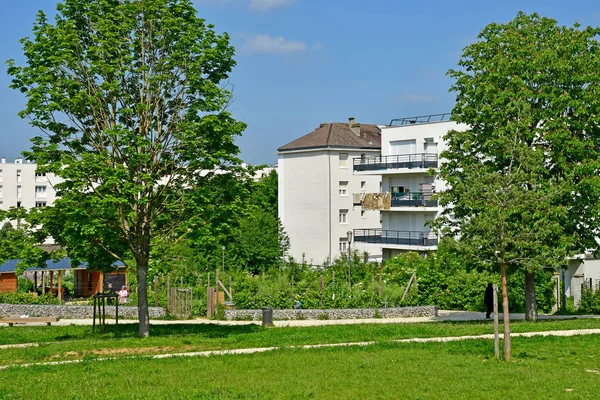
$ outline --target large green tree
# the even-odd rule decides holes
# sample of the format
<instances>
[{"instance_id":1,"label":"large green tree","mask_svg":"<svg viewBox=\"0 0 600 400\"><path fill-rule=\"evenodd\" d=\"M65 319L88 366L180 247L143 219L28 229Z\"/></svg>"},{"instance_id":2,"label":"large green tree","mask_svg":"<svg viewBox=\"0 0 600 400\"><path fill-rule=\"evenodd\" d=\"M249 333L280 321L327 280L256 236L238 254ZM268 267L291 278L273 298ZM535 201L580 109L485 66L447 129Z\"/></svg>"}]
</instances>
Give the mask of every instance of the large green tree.
<instances>
[{"instance_id":1,"label":"large green tree","mask_svg":"<svg viewBox=\"0 0 600 400\"><path fill-rule=\"evenodd\" d=\"M441 155L449 161L441 167L441 175L451 186L442 198L442 203L449 206L447 224L471 247L473 256L487 262L498 262L503 273L503 299L505 314L505 340L509 339L507 292L505 274L507 266L526 270L526 310L529 318L535 318L535 296L533 283L536 272L545 267L555 267L564 262L569 250L596 248L595 238L598 232L600 181L597 176L600 165L600 104L597 100L600 93L600 48L596 38L600 31L596 28L564 27L552 19L519 13L515 19L505 24L489 23L478 36L478 41L465 48L459 62L459 68L448 73L455 81L451 89L458 95L451 119L467 126L467 130L450 132L446 137L449 149ZM505 350L506 358L510 358L510 345Z\"/></svg>"},{"instance_id":2,"label":"large green tree","mask_svg":"<svg viewBox=\"0 0 600 400\"><path fill-rule=\"evenodd\" d=\"M189 223L188 230L195 227L189 212L193 197L214 174L214 170L242 172L234 139L246 126L234 120L226 110L231 97L224 84L235 63L228 35L219 35L197 15L191 0L66 0L58 5L54 23L49 22L44 13L39 12L31 37L22 40L26 63L22 67L10 60L8 72L13 76L12 87L24 93L28 101L21 115L42 131L26 156L37 163L40 171L54 173L63 180L56 188L60 198L48 213L54 223L52 233L74 258L88 260L93 267L103 268L115 259L131 260L137 274L139 301L139 336L149 336L149 321L147 297L147 274L153 238L172 235L174 231Z\"/></svg>"}]
</instances>

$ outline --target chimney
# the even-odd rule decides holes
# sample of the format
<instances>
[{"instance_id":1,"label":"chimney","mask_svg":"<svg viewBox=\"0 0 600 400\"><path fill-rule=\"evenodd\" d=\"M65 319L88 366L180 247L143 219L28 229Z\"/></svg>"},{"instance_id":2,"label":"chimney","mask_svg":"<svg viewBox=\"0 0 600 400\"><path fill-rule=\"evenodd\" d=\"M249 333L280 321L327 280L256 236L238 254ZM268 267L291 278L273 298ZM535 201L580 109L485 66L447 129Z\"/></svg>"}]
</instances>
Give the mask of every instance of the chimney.
<instances>
[{"instance_id":1,"label":"chimney","mask_svg":"<svg viewBox=\"0 0 600 400\"><path fill-rule=\"evenodd\" d=\"M356 135L360 137L360 123L355 123L355 118L353 117L349 117L348 120L349 121L348 123L349 127Z\"/></svg>"},{"instance_id":2,"label":"chimney","mask_svg":"<svg viewBox=\"0 0 600 400\"><path fill-rule=\"evenodd\" d=\"M6 163L6 158L4 157L1 158L1 163L4 164Z\"/></svg>"}]
</instances>

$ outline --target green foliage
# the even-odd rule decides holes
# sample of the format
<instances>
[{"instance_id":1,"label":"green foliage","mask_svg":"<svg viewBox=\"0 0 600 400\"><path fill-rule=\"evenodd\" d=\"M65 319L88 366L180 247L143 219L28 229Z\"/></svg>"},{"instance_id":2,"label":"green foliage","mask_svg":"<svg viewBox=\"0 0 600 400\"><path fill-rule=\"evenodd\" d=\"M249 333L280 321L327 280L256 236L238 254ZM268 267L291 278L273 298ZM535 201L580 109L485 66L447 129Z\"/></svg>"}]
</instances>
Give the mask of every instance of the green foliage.
<instances>
[{"instance_id":1,"label":"green foliage","mask_svg":"<svg viewBox=\"0 0 600 400\"><path fill-rule=\"evenodd\" d=\"M33 282L28 279L24 277L18 277L18 286L17 291L22 293L26 293L35 291L34 284Z\"/></svg>"},{"instance_id":2,"label":"green foliage","mask_svg":"<svg viewBox=\"0 0 600 400\"><path fill-rule=\"evenodd\" d=\"M249 214L241 218L233 234L233 242L236 245L227 247L228 257L228 262L238 266L242 266L246 270L253 273L259 273L276 267L281 264L281 258L282 254L280 240L284 233L281 225L277 217L265 209L255 208L249 212Z\"/></svg>"},{"instance_id":3,"label":"green foliage","mask_svg":"<svg viewBox=\"0 0 600 400\"><path fill-rule=\"evenodd\" d=\"M444 174L453 188L467 195L467 186L477 183L473 180L464 181L474 172L469 171L472 165L485 166L507 177L521 165L529 170L525 186L518 179L512 183L523 190L538 192L538 196L544 199L538 208L530 204L517 215L524 217L521 229L527 232L536 221L560 222L566 235L578 233L565 244L572 242L579 249L596 248L595 231L600 204L597 200L600 191L595 172L600 166L600 139L597 117L600 113L600 104L597 100L600 89L595 83L600 79L600 45L597 40L600 28L575 25L571 27L559 26L555 20L534 14L529 15L519 12L515 19L505 24L491 23L482 30L477 41L465 48L459 62L459 69L447 72L454 82L451 90L457 94L457 101L452 114L453 121L469 125L468 132L449 134L449 162ZM530 153L543 153L537 157L543 160L543 164L519 161L527 148ZM471 201L457 193L453 197L462 203L477 200L475 193L482 193L483 182L470 193ZM549 243L563 247L560 229ZM457 204L458 215L466 212L463 204ZM537 225L547 235L543 222ZM548 194L548 188L560 189ZM570 205L562 210L561 204ZM487 173L480 177L485 181Z\"/></svg>"},{"instance_id":4,"label":"green foliage","mask_svg":"<svg viewBox=\"0 0 600 400\"><path fill-rule=\"evenodd\" d=\"M39 296L34 293L16 292L11 293L0 293L0 304L60 304L59 300L54 296L50 294L47 294Z\"/></svg>"},{"instance_id":5,"label":"green foliage","mask_svg":"<svg viewBox=\"0 0 600 400\"><path fill-rule=\"evenodd\" d=\"M219 304L217 304L217 307L216 307L214 319L217 320L225 320L225 308L223 305Z\"/></svg>"},{"instance_id":6,"label":"green foliage","mask_svg":"<svg viewBox=\"0 0 600 400\"><path fill-rule=\"evenodd\" d=\"M171 243L191 230L202 229L211 218L211 208L204 195L211 179L219 180L218 175L244 176L247 172L240 164L235 138L245 129L245 124L237 121L226 111L232 95L223 84L234 66L233 51L227 34L220 35L198 15L190 0L92 0L88 1L66 0L58 5L53 24L40 10L34 25L32 36L22 40L26 65L20 66L13 60L8 60L8 72L12 77L12 87L25 95L27 103L20 115L44 133L32 139L32 149L24 155L37 163L39 172L51 172L63 180L55 186L59 197L54 206L41 211L44 226L53 237L66 248L73 259L88 261L92 269L108 269L115 259L133 260L141 281L146 279L153 239L160 237ZM139 286L141 320L147 320L146 282ZM148 326L145 322L140 325L140 335L148 335Z\"/></svg>"},{"instance_id":7,"label":"green foliage","mask_svg":"<svg viewBox=\"0 0 600 400\"><path fill-rule=\"evenodd\" d=\"M451 120L464 125L444 136L449 149L440 155L447 160L440 168L440 177L449 184L449 189L440 195L440 202L446 209L444 216L435 223L446 235L460 238L460 244L469 256L488 268L499 266L502 276L509 269L538 273L545 268L558 268L564 266L571 252L597 248L595 234L598 223L600 186L595 172L600 166L600 139L597 117L600 113L599 88L600 45L597 40L600 28L560 27L555 20L519 12L515 19L505 24L491 23L482 30L477 41L464 49L456 70L447 73L455 81L451 89L457 96ZM530 313L536 307L532 304L527 309Z\"/></svg>"},{"instance_id":8,"label":"green foliage","mask_svg":"<svg viewBox=\"0 0 600 400\"><path fill-rule=\"evenodd\" d=\"M0 230L0 263L15 259L20 260L15 271L18 277L28 267L44 266L47 259L50 258L50 254L39 247L40 242L39 237L40 233L39 228L33 229L31 224L26 221L27 215L27 211L23 208L12 208L7 211L0 210L0 221L5 221Z\"/></svg>"},{"instance_id":9,"label":"green foliage","mask_svg":"<svg viewBox=\"0 0 600 400\"><path fill-rule=\"evenodd\" d=\"M585 314L600 314L600 290L597 286L595 289L584 286L581 293L581 298L578 311Z\"/></svg>"}]
</instances>

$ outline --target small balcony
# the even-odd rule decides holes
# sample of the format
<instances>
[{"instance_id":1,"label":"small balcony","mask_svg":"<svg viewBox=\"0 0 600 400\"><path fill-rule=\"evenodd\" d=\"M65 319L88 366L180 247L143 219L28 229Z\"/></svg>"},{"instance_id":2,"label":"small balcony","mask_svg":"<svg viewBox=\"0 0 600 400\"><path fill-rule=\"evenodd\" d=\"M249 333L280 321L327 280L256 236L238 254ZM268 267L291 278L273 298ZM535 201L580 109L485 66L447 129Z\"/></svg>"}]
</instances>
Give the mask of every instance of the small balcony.
<instances>
[{"instance_id":1,"label":"small balcony","mask_svg":"<svg viewBox=\"0 0 600 400\"><path fill-rule=\"evenodd\" d=\"M359 205L365 210L390 210L394 208L409 208L412 212L412 208L420 208L424 211L432 211L431 209L425 210L427 208L433 208L438 207L438 201L431 198L434 192L410 192L378 193L353 193L353 205Z\"/></svg>"},{"instance_id":2,"label":"small balcony","mask_svg":"<svg viewBox=\"0 0 600 400\"><path fill-rule=\"evenodd\" d=\"M433 193L415 192L406 192L402 193L392 193L391 203L391 207L438 207L438 201L432 199Z\"/></svg>"},{"instance_id":3,"label":"small balcony","mask_svg":"<svg viewBox=\"0 0 600 400\"><path fill-rule=\"evenodd\" d=\"M357 172L378 171L392 169L423 169L438 168L438 155L434 153L419 153L415 154L396 155L384 156L353 158L353 171Z\"/></svg>"},{"instance_id":4,"label":"small balcony","mask_svg":"<svg viewBox=\"0 0 600 400\"><path fill-rule=\"evenodd\" d=\"M373 244L398 245L424 247L432 247L438 245L438 236L435 232L415 231L401 231L377 229L354 229L354 241L356 242Z\"/></svg>"}]
</instances>

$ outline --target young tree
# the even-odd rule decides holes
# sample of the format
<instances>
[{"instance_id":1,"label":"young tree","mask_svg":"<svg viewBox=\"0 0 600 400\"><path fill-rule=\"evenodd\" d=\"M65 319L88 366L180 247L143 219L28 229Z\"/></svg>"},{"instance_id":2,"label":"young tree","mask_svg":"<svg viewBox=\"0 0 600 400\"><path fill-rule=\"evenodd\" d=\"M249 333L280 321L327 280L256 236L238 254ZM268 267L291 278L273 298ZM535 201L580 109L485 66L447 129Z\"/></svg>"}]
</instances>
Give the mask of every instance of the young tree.
<instances>
[{"instance_id":1,"label":"young tree","mask_svg":"<svg viewBox=\"0 0 600 400\"><path fill-rule=\"evenodd\" d=\"M50 23L43 12L39 13L33 29L33 38L22 39L26 61L23 67L10 60L8 72L13 76L12 87L26 94L27 105L20 115L44 132L32 140L34 146L25 156L37 162L41 171L54 173L65 181L56 186L60 198L48 213L54 237L68 249L72 257L88 261L92 267L103 268L118 258L126 262L131 258L137 274L139 301L139 336L149 336L147 292L147 274L153 237L170 235L189 219L190 192L199 191L214 174L201 171L232 170L242 173L234 139L246 126L234 120L226 110L231 95L222 84L235 64L228 34L219 35L197 15L191 0L65 0L58 5L54 23Z\"/></svg>"},{"instance_id":2,"label":"young tree","mask_svg":"<svg viewBox=\"0 0 600 400\"><path fill-rule=\"evenodd\" d=\"M505 151L505 156L495 158L497 167L505 167L511 159L502 140L485 143L491 139L500 139L506 135L508 123L522 131L519 140L529 146L542 146L545 150L546 171L539 171L544 177L570 183L573 187L564 191L559 202L565 206L569 215L564 222L565 233L576 233L574 246L578 250L595 249L599 222L596 216L600 210L600 204L597 200L600 189L596 177L599 166L600 137L599 132L600 106L596 100L600 90L600 48L595 36L600 32L599 28L561 27L553 19L519 13L514 20L506 24L490 24L480 33L478 42L466 47L459 63L461 69L448 72L456 81L452 88L457 94L457 102L452 119L469 125L473 134L471 152L480 152L484 155L496 155ZM533 269L527 277L528 286L533 283Z\"/></svg>"},{"instance_id":3,"label":"young tree","mask_svg":"<svg viewBox=\"0 0 600 400\"><path fill-rule=\"evenodd\" d=\"M442 155L449 161L441 169L441 175L452 187L443 196L443 205L453 205L454 224L462 237L473 246L474 255L489 262L496 255L502 270L511 265L526 269L526 308L528 318L535 318L534 275L540 268L560 265L571 249L597 248L598 221L600 186L596 177L600 164L600 137L598 128L600 105L597 101L600 89L600 47L595 38L600 31L596 28L561 27L552 19L521 13L508 24L489 24L480 34L477 42L466 47L459 62L460 69L448 71L455 82L451 89L458 94L452 119L470 126L466 132L451 132L447 135L448 151Z\"/></svg>"}]
</instances>

